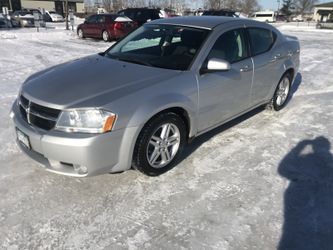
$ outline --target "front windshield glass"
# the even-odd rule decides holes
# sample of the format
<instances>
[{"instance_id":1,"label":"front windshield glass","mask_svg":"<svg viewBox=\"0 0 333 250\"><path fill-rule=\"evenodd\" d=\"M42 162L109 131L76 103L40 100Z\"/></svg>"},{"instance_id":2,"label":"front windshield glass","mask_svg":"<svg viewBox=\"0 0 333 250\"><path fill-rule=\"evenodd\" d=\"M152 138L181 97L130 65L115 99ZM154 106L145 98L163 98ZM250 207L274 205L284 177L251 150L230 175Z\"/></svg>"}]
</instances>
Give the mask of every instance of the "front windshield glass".
<instances>
[{"instance_id":1,"label":"front windshield glass","mask_svg":"<svg viewBox=\"0 0 333 250\"><path fill-rule=\"evenodd\" d=\"M114 59L134 63L155 67L177 70L188 70L188 69L199 50L206 38L209 32L208 30L198 29L186 27L170 25L157 25L149 24L141 27L129 35L105 53L106 56Z\"/></svg>"}]
</instances>

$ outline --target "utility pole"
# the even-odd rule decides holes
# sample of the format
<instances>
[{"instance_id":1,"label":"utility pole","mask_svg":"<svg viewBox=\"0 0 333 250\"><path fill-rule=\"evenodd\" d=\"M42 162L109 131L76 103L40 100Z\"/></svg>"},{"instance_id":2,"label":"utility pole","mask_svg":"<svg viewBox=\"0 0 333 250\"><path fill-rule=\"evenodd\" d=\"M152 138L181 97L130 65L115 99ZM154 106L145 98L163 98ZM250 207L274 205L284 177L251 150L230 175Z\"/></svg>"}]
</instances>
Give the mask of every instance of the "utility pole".
<instances>
[{"instance_id":1,"label":"utility pole","mask_svg":"<svg viewBox=\"0 0 333 250\"><path fill-rule=\"evenodd\" d=\"M9 0L9 8L12 12L13 11L12 6L12 0Z\"/></svg>"},{"instance_id":2,"label":"utility pole","mask_svg":"<svg viewBox=\"0 0 333 250\"><path fill-rule=\"evenodd\" d=\"M67 30L69 30L68 17L68 0L66 0L65 5L65 11L66 11L65 15L66 29Z\"/></svg>"},{"instance_id":3,"label":"utility pole","mask_svg":"<svg viewBox=\"0 0 333 250\"><path fill-rule=\"evenodd\" d=\"M280 7L280 0L277 0L278 5L277 14L278 15L279 15Z\"/></svg>"}]
</instances>

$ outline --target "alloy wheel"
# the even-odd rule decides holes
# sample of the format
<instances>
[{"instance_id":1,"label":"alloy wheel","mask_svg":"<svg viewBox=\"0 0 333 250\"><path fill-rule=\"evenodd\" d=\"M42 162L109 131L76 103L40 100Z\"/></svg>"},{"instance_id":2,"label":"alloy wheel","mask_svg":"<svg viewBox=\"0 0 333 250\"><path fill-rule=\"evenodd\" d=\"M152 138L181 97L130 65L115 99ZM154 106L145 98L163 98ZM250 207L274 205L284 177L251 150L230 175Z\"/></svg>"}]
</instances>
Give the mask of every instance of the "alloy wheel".
<instances>
[{"instance_id":1,"label":"alloy wheel","mask_svg":"<svg viewBox=\"0 0 333 250\"><path fill-rule=\"evenodd\" d=\"M103 31L102 36L104 41L107 42L109 40L109 36L107 32L108 31Z\"/></svg>"},{"instance_id":2,"label":"alloy wheel","mask_svg":"<svg viewBox=\"0 0 333 250\"><path fill-rule=\"evenodd\" d=\"M284 77L282 81L280 83L278 87L278 89L276 95L276 105L278 106L282 106L286 101L289 93L290 87L290 81L288 77Z\"/></svg>"},{"instance_id":3,"label":"alloy wheel","mask_svg":"<svg viewBox=\"0 0 333 250\"><path fill-rule=\"evenodd\" d=\"M149 141L146 154L148 162L152 168L162 168L171 162L177 153L179 148L180 142L180 132L178 128L175 124L171 123L164 123L154 132Z\"/></svg>"}]
</instances>

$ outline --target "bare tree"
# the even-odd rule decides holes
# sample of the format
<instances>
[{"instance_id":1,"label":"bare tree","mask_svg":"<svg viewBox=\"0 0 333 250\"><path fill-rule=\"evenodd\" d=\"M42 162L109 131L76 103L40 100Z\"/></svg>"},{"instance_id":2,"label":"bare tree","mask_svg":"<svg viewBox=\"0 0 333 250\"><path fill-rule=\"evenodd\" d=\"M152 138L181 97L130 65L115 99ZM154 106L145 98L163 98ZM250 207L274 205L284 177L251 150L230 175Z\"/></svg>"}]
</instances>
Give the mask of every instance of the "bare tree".
<instances>
[{"instance_id":1,"label":"bare tree","mask_svg":"<svg viewBox=\"0 0 333 250\"><path fill-rule=\"evenodd\" d=\"M240 6L240 11L246 14L250 14L259 10L260 8L260 7L257 0L242 0Z\"/></svg>"},{"instance_id":2,"label":"bare tree","mask_svg":"<svg viewBox=\"0 0 333 250\"><path fill-rule=\"evenodd\" d=\"M110 13L111 11L112 13L113 7L113 0L103 0L102 3L102 5L105 10Z\"/></svg>"},{"instance_id":3,"label":"bare tree","mask_svg":"<svg viewBox=\"0 0 333 250\"><path fill-rule=\"evenodd\" d=\"M225 7L224 5L225 1L223 0L206 0L205 4L205 8L214 9L220 9Z\"/></svg>"},{"instance_id":4,"label":"bare tree","mask_svg":"<svg viewBox=\"0 0 333 250\"><path fill-rule=\"evenodd\" d=\"M244 13L249 14L259 9L259 5L257 0L206 0L205 3L205 8L219 9L224 8L230 9L238 11L242 11Z\"/></svg>"},{"instance_id":5,"label":"bare tree","mask_svg":"<svg viewBox=\"0 0 333 250\"><path fill-rule=\"evenodd\" d=\"M241 0L225 0L224 3L224 8L230 9L233 10L238 10L241 6Z\"/></svg>"},{"instance_id":6,"label":"bare tree","mask_svg":"<svg viewBox=\"0 0 333 250\"><path fill-rule=\"evenodd\" d=\"M318 0L295 0L294 2L296 9L299 13L303 15L305 12L310 11L311 11L315 4L319 2Z\"/></svg>"}]
</instances>

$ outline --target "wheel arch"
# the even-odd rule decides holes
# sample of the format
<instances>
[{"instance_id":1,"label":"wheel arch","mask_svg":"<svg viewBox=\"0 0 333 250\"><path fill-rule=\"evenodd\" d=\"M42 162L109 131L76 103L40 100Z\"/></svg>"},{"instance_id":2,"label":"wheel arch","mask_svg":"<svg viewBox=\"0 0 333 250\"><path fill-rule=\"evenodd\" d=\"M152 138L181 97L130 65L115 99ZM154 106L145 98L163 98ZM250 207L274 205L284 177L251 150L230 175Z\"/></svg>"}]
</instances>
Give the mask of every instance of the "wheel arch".
<instances>
[{"instance_id":1,"label":"wheel arch","mask_svg":"<svg viewBox=\"0 0 333 250\"><path fill-rule=\"evenodd\" d=\"M291 67L287 69L282 76L282 78L285 74L289 74L291 77L290 81L291 79L291 81L294 79L295 75L295 69L292 67Z\"/></svg>"},{"instance_id":2,"label":"wheel arch","mask_svg":"<svg viewBox=\"0 0 333 250\"><path fill-rule=\"evenodd\" d=\"M179 116L182 121L184 122L186 131L185 132L186 141L188 141L191 127L191 120L188 112L184 107L178 106L171 106L169 107L154 113L144 124L142 124L138 130L138 132L136 136L132 143L133 147L130 152L131 154L130 153L131 164L133 159L135 152L136 147L141 134L146 125L148 124L158 117L163 114L172 113L173 113Z\"/></svg>"},{"instance_id":3,"label":"wheel arch","mask_svg":"<svg viewBox=\"0 0 333 250\"><path fill-rule=\"evenodd\" d=\"M277 76L277 77L279 76L281 77L277 78L278 81L273 84L271 88L270 92L268 96L270 98L274 93L278 85L281 80L285 75L286 74L290 74L291 78L291 85L293 82L294 78L296 74L296 71L295 66L292 62L291 60L287 60L284 64L283 63L279 69L279 73Z\"/></svg>"},{"instance_id":4,"label":"wheel arch","mask_svg":"<svg viewBox=\"0 0 333 250\"><path fill-rule=\"evenodd\" d=\"M178 94L174 94L172 100L171 100L169 95L161 96L145 103L145 105L141 106L134 112L132 117L128 121L126 127L130 128L130 133L126 134L120 149L120 158L122 158L122 165L128 170L132 165L132 161L135 148L139 137L142 130L146 124L159 115L163 113L171 112L177 114L184 121L186 128L186 138L190 139L195 132L195 108L196 108L189 98Z\"/></svg>"},{"instance_id":5,"label":"wheel arch","mask_svg":"<svg viewBox=\"0 0 333 250\"><path fill-rule=\"evenodd\" d=\"M175 106L173 107L166 108L156 113L148 120L145 122L146 123L142 126L141 131L143 127L152 120L154 119L161 114L171 112L176 114L184 121L186 128L186 135L188 139L190 133L191 127L191 123L192 125L188 111L183 107L177 106Z\"/></svg>"}]
</instances>

